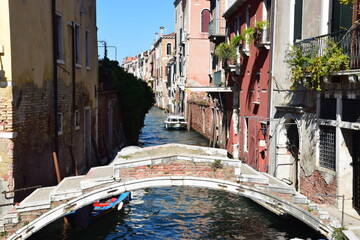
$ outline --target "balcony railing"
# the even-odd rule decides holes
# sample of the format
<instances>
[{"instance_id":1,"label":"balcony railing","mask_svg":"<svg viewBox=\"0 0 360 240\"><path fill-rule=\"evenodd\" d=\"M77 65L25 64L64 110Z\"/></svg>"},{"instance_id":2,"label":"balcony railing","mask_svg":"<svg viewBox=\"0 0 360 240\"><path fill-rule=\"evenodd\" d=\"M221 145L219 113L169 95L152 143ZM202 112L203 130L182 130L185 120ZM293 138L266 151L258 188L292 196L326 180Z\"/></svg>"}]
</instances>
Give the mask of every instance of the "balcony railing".
<instances>
[{"instance_id":1,"label":"balcony railing","mask_svg":"<svg viewBox=\"0 0 360 240\"><path fill-rule=\"evenodd\" d=\"M218 72L214 72L214 85L217 86L221 86L222 82L222 72L220 71L216 71Z\"/></svg>"},{"instance_id":2,"label":"balcony railing","mask_svg":"<svg viewBox=\"0 0 360 240\"><path fill-rule=\"evenodd\" d=\"M342 49L344 54L348 56L350 61L349 68L356 69L360 68L360 26L359 26L349 31L347 30L333 33L312 38L300 41L294 45L300 46L304 54L310 56L322 56L327 45L327 42L331 41L336 43L338 47Z\"/></svg>"},{"instance_id":3,"label":"balcony railing","mask_svg":"<svg viewBox=\"0 0 360 240\"><path fill-rule=\"evenodd\" d=\"M210 22L208 28L209 33L209 37L220 36L225 37L226 29L226 23L225 19L215 19L211 21Z\"/></svg>"}]
</instances>

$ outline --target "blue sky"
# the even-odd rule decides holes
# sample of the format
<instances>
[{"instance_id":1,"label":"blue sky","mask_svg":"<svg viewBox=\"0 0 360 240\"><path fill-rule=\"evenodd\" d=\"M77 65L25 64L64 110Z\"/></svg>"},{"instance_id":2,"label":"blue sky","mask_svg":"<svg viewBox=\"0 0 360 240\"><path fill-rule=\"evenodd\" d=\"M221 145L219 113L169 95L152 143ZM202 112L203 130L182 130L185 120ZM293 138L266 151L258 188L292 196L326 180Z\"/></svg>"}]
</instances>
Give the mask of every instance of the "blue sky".
<instances>
[{"instance_id":1,"label":"blue sky","mask_svg":"<svg viewBox=\"0 0 360 240\"><path fill-rule=\"evenodd\" d=\"M105 40L108 46L116 46L117 50L117 60L121 63L122 59L127 56L134 56L141 52L149 49L154 41L155 37L155 32L159 32L159 26L165 26L164 34L168 34L174 31L174 0L97 0L97 15L98 41ZM115 60L115 47L108 47L108 58ZM104 51L103 46L98 48L100 57L103 57Z\"/></svg>"}]
</instances>

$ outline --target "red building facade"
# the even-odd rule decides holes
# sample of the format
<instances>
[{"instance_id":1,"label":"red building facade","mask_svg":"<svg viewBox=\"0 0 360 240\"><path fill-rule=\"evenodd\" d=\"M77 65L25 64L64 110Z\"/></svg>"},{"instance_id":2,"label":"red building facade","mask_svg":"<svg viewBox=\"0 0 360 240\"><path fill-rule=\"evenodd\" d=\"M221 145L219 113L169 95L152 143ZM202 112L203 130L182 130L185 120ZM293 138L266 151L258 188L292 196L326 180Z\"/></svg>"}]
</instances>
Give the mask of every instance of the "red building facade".
<instances>
[{"instance_id":1,"label":"red building facade","mask_svg":"<svg viewBox=\"0 0 360 240\"><path fill-rule=\"evenodd\" d=\"M224 16L226 18L228 34L227 39L229 43L236 35L240 35L246 39L241 40L237 46L237 62L227 66L226 76L229 82L232 82L234 88L233 107L232 115L230 125L230 134L227 146L228 152L233 153L234 157L239 157L242 162L246 163L260 171L268 172L268 159L267 154L268 144L268 133L267 128L269 124L268 112L269 98L269 84L270 54L269 29L271 2L270 0L249 0L247 1L236 1L225 11ZM262 23L261 27L258 26Z\"/></svg>"}]
</instances>

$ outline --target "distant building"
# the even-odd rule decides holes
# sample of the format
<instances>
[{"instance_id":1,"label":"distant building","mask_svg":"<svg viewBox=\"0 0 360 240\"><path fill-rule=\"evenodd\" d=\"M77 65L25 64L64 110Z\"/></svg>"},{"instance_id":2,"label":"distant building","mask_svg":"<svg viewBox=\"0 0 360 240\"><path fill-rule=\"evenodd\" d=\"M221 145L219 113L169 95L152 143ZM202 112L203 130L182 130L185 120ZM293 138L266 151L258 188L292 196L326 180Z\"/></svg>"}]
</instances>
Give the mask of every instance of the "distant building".
<instances>
[{"instance_id":1,"label":"distant building","mask_svg":"<svg viewBox=\"0 0 360 240\"><path fill-rule=\"evenodd\" d=\"M94 154L92 147L92 139L97 139L98 77L96 12L96 0L72 1L63 0L38 2L33 0L21 1L5 0L0 2L0 100L0 192L40 185L44 186L56 184L56 177L53 159L53 151L57 156L61 177L74 175L76 170L81 173L93 166ZM11 194L1 194L0 199L1 203L14 201ZM16 201L27 195L30 191L18 191L15 195Z\"/></svg>"},{"instance_id":2,"label":"distant building","mask_svg":"<svg viewBox=\"0 0 360 240\"><path fill-rule=\"evenodd\" d=\"M155 40L152 51L154 58L152 62L153 72L153 89L155 93L156 102L155 105L170 112L173 107L173 96L168 96L168 87L170 87L168 83L167 73L167 65L170 59L173 57L174 53L175 37L175 33L171 33L166 35L163 34L164 28L160 26L160 37Z\"/></svg>"}]
</instances>

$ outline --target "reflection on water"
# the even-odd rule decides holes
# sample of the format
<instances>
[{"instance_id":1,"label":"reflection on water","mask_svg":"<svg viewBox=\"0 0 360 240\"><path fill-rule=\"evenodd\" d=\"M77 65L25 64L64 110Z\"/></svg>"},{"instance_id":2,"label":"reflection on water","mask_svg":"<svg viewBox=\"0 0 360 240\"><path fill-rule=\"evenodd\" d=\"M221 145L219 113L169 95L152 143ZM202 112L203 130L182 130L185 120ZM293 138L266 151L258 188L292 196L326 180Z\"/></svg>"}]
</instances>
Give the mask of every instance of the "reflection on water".
<instances>
[{"instance_id":1,"label":"reflection on water","mask_svg":"<svg viewBox=\"0 0 360 240\"><path fill-rule=\"evenodd\" d=\"M236 195L221 191L187 187L174 187L168 188L146 189L132 192L132 201L126 205L122 212L109 215L94 224L90 228L83 230L75 230L64 226L62 218L34 235L29 239L74 240L104 239L108 240L117 239L221 239L282 240L296 237L303 238L320 239L320 235L302 223L291 218L279 217L269 212L248 199ZM140 140L140 146L150 146L174 142L175 143L192 144L206 146L208 141L194 131L166 131L163 122L166 116L161 109L153 108L147 116Z\"/></svg>"},{"instance_id":2,"label":"reflection on water","mask_svg":"<svg viewBox=\"0 0 360 240\"><path fill-rule=\"evenodd\" d=\"M195 131L180 130L169 130L165 129L164 120L166 119L166 115L163 110L153 107L146 116L144 126L139 137L139 145L143 147L158 145L169 143L175 143L195 145L204 146L208 146L208 140Z\"/></svg>"}]
</instances>

